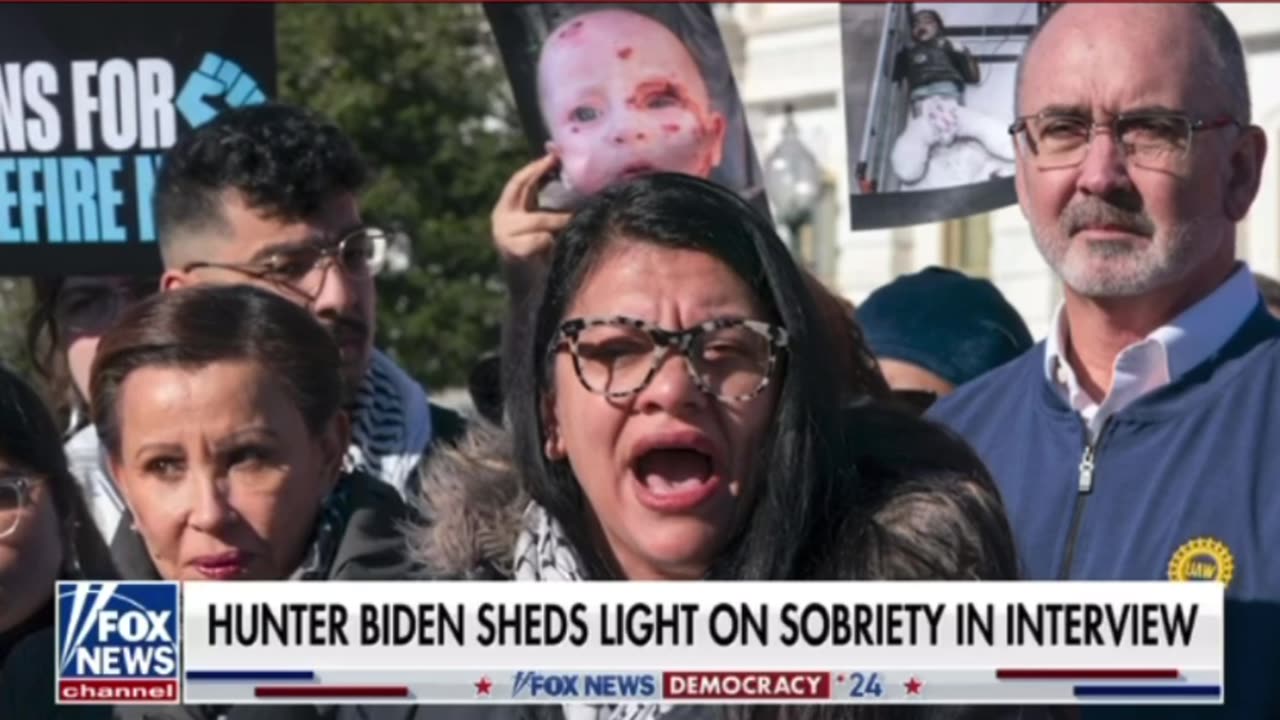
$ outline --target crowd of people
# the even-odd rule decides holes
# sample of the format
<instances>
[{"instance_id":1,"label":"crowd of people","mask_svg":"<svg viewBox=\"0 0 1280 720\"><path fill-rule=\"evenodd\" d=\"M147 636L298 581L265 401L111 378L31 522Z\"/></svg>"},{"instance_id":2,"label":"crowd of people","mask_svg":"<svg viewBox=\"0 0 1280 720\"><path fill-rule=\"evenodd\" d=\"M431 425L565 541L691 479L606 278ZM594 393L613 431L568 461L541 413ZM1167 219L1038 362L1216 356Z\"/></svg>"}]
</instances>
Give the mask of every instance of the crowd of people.
<instances>
[{"instance_id":1,"label":"crowd of people","mask_svg":"<svg viewBox=\"0 0 1280 720\"><path fill-rule=\"evenodd\" d=\"M1154 709L1152 717L1280 718L1280 560L1269 551L1280 542L1280 456L1270 434L1280 426L1280 327L1249 268L1235 259L1235 227L1256 198L1267 138L1252 122L1241 42L1221 10L1209 5L1063 5L1041 21L1020 62L1014 135L1018 199L1043 256L1063 282L1065 298L1046 340L1038 344L992 284L935 267L880 288L857 309L801 268L757 207L706 179L661 168L607 185L569 212L539 208L538 190L561 162L554 152L515 172L493 208L492 230L510 297L501 353L478 359L472 386L480 416L468 419L433 403L413 378L374 346L375 279L386 255L387 233L361 219L365 163L337 126L302 108L273 104L228 110L179 141L162 163L154 198L163 276L39 278L28 343L51 408L22 376L0 369L0 717L243 718L261 716L378 718L573 715L557 707L54 707L52 590L55 579L280 580L833 580L1192 579L1181 564L1194 555L1227 587L1225 706ZM592 707L596 720L669 717L1074 717L1077 711L1048 708L731 708L622 704Z\"/></svg>"}]
</instances>

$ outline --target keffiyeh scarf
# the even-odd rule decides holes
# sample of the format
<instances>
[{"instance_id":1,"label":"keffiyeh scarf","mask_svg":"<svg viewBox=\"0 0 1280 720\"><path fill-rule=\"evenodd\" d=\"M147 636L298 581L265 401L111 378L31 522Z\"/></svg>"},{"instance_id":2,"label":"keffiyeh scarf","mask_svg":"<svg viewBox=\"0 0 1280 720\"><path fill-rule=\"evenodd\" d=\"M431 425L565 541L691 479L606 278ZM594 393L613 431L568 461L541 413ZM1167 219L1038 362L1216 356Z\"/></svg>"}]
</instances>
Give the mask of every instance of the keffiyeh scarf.
<instances>
[{"instance_id":1,"label":"keffiyeh scarf","mask_svg":"<svg viewBox=\"0 0 1280 720\"><path fill-rule=\"evenodd\" d=\"M517 581L584 581L579 559L562 528L541 506L531 503L522 518L522 527L515 546L514 576ZM653 720L667 713L672 706L653 703L641 704L569 705L561 706L567 720Z\"/></svg>"},{"instance_id":2,"label":"keffiyeh scarf","mask_svg":"<svg viewBox=\"0 0 1280 720\"><path fill-rule=\"evenodd\" d=\"M341 478L335 489L331 492L322 505L311 540L304 553L301 563L289 579L296 580L325 580L330 576L338 546L346 529L346 523L350 513L350 495Z\"/></svg>"},{"instance_id":3,"label":"keffiyeh scarf","mask_svg":"<svg viewBox=\"0 0 1280 720\"><path fill-rule=\"evenodd\" d=\"M385 354L375 350L356 397L352 419L352 438L345 457L344 468L350 472L358 471L383 481L395 488L404 499L417 486L418 468L425 448L432 436L430 413L426 392Z\"/></svg>"}]
</instances>

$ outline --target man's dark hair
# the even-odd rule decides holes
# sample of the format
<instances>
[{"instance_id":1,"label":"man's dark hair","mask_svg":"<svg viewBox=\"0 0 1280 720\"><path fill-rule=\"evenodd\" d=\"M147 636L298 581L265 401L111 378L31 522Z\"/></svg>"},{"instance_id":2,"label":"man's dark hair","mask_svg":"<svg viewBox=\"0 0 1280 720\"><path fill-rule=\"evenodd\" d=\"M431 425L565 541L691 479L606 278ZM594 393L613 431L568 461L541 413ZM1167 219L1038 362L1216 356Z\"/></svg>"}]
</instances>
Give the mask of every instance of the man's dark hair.
<instances>
[{"instance_id":1,"label":"man's dark hair","mask_svg":"<svg viewBox=\"0 0 1280 720\"><path fill-rule=\"evenodd\" d=\"M144 367L171 367L194 370L223 361L253 361L265 369L293 401L311 433L318 435L339 410L341 393L340 354L331 336L305 309L273 293L248 285L209 285L159 293L132 307L100 342L91 373L90 387L92 418L104 446L113 457L120 457L122 418L118 408L120 392L129 375Z\"/></svg>"},{"instance_id":2,"label":"man's dark hair","mask_svg":"<svg viewBox=\"0 0 1280 720\"><path fill-rule=\"evenodd\" d=\"M856 509L838 529L815 576L804 579L913 580L1015 580L1021 575L1013 534L996 483L974 450L959 436L939 424L887 406L867 405L849 409L842 417L843 444L863 481L862 487L843 486L837 505Z\"/></svg>"},{"instance_id":3,"label":"man's dark hair","mask_svg":"<svg viewBox=\"0 0 1280 720\"><path fill-rule=\"evenodd\" d=\"M344 133L334 124L306 110L283 104L263 104L226 110L178 142L164 157L156 185L154 205L160 246L167 265L172 265L173 247L187 231L219 231L227 226L222 210L224 192L232 189L242 194L247 205L268 217L292 221L312 217L334 194L359 192L369 175L365 163Z\"/></svg>"}]
</instances>

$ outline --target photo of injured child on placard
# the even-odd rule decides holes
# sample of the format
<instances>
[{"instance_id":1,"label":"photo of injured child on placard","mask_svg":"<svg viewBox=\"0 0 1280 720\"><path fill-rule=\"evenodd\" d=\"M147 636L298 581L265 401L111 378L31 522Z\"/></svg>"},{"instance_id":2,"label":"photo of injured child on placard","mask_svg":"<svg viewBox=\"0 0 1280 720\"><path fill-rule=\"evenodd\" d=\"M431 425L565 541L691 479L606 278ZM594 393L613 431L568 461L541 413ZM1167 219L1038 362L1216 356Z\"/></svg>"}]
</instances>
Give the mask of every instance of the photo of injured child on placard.
<instances>
[{"instance_id":1,"label":"photo of injured child on placard","mask_svg":"<svg viewBox=\"0 0 1280 720\"><path fill-rule=\"evenodd\" d=\"M1017 60L1042 11L1039 3L999 4L902 3L877 6L846 6L841 10L844 29L844 63L852 193L860 199L851 203L855 228L913 224L982 212L1013 202L1014 144L1007 130L1014 117L1014 90ZM869 36L878 28L879 42L874 54L868 46ZM904 192L913 194L897 203L893 199Z\"/></svg>"},{"instance_id":2,"label":"photo of injured child on placard","mask_svg":"<svg viewBox=\"0 0 1280 720\"><path fill-rule=\"evenodd\" d=\"M525 129L536 149L558 157L558 173L541 195L545 207L570 208L614 182L657 171L679 172L715 180L753 199L764 200L759 170L719 33L707 6L678 4L634 6L559 4L490 4L485 9L499 42Z\"/></svg>"},{"instance_id":3,"label":"photo of injured child on placard","mask_svg":"<svg viewBox=\"0 0 1280 720\"><path fill-rule=\"evenodd\" d=\"M912 116L892 147L891 162L895 173L903 185L915 189L932 189L970 183L1012 175L1014 167L1013 142L1006 129L1012 114L991 115L995 108L970 107L966 103L966 90L971 86L979 86L985 78L973 53L962 43L947 38L941 16L937 10L921 9L913 12L911 19L911 43L896 53L892 77L895 82L906 83Z\"/></svg>"}]
</instances>

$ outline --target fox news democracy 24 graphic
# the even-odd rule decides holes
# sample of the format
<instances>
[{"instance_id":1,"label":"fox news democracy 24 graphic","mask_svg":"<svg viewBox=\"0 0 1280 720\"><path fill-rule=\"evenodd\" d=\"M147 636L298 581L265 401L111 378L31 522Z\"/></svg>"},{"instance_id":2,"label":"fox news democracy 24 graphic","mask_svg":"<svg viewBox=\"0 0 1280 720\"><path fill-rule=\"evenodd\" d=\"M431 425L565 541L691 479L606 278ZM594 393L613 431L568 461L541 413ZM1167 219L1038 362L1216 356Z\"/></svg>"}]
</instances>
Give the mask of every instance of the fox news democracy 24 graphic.
<instances>
[{"instance_id":1,"label":"fox news democracy 24 graphic","mask_svg":"<svg viewBox=\"0 0 1280 720\"><path fill-rule=\"evenodd\" d=\"M181 660L184 702L196 704L592 704L604 701L708 703L794 702L817 703L1027 704L1223 703L1223 588L1220 583L1086 582L965 582L433 583L429 589L412 582L326 582L322 598L309 583L287 582L191 582L182 584Z\"/></svg>"},{"instance_id":2,"label":"fox news democracy 24 graphic","mask_svg":"<svg viewBox=\"0 0 1280 720\"><path fill-rule=\"evenodd\" d=\"M174 704L180 699L179 588L176 582L58 582L57 587L57 700L61 703L81 703Z\"/></svg>"}]
</instances>

